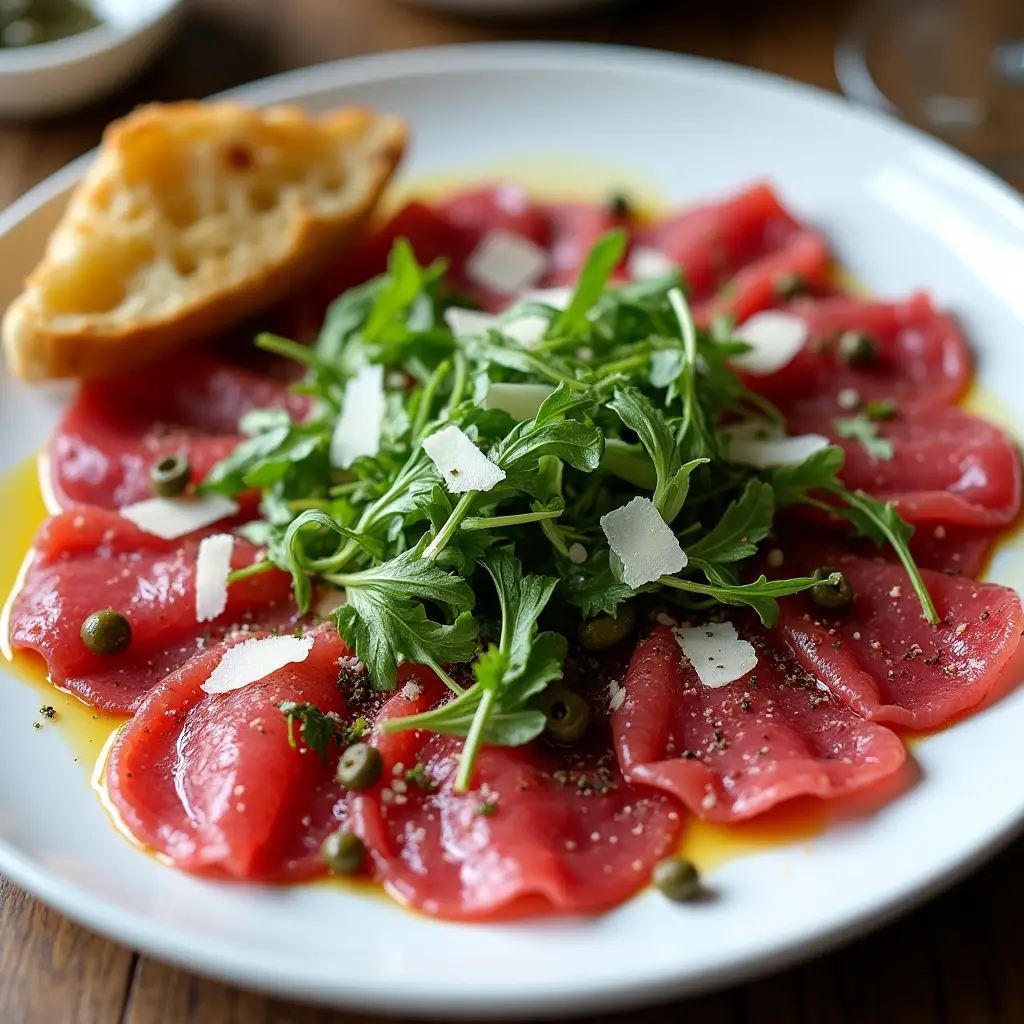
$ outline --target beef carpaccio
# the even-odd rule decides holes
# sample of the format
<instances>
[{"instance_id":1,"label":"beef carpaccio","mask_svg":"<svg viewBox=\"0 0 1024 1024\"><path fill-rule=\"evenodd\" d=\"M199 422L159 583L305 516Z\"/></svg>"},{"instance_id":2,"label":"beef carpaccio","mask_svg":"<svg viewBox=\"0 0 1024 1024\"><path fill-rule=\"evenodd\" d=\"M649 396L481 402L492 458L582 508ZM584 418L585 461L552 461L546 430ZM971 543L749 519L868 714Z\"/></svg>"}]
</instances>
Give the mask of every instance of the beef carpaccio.
<instances>
[{"instance_id":1,"label":"beef carpaccio","mask_svg":"<svg viewBox=\"0 0 1024 1024\"><path fill-rule=\"evenodd\" d=\"M893 781L906 767L905 732L944 727L985 702L1017 647L1024 621L1016 592L972 579L1021 507L1020 453L1003 431L957 407L971 382L971 353L954 319L925 294L881 301L843 293L822 234L800 222L766 183L668 216L644 217L627 201L542 204L511 183L404 206L295 299L268 315L268 326L313 347L304 386L225 347L119 379L86 383L49 444L50 489L63 510L42 525L10 622L10 643L44 658L51 680L94 707L133 715L114 741L105 771L110 800L134 837L184 870L235 880L300 881L334 870L367 872L420 911L452 919L599 911L627 900L672 856L693 817L728 823L753 817L797 796L828 800ZM439 422L476 395L459 431L498 482L440 442L400 470L381 453L391 437L431 435L431 402L451 388ZM157 464L184 490L206 489L215 512L168 525L150 510ZM682 283L701 353L687 369L688 319L668 343L656 280ZM465 540L436 563L447 585L416 576L413 555L429 556L454 518ZM727 450L716 431L772 409L762 435ZM685 412L679 420L629 413L629 403L664 393ZM554 569L551 579L511 568L538 544ZM495 535L485 522L507 490L521 501ZM575 433L611 422L591 459ZM587 301L571 302L572 287L605 265ZM533 463L509 452L543 429ZM647 543L665 527L671 566ZM594 509L589 526L567 524L572 509ZM605 388L599 413L578 396ZM490 574L501 604L479 597ZM562 408L539 404L561 383ZM649 505L660 518L632 533ZM131 643L116 641L120 621L129 623ZM842 518L837 507L875 502ZM613 518L631 508L624 536ZM470 494L475 518L457 518ZM88 622L106 608L118 621ZM374 394L356 399L352 379Z\"/></svg>"}]
</instances>

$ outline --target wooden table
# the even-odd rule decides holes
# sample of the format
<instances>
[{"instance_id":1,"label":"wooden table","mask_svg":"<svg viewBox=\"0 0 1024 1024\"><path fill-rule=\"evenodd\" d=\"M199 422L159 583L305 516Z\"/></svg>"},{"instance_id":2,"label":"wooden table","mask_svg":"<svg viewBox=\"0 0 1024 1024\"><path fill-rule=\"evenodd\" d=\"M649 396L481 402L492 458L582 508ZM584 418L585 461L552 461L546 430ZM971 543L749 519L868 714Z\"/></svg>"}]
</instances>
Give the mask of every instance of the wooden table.
<instances>
[{"instance_id":1,"label":"wooden table","mask_svg":"<svg viewBox=\"0 0 1024 1024\"><path fill-rule=\"evenodd\" d=\"M555 22L488 25L405 8L390 0L195 0L185 27L170 51L131 91L83 114L42 124L0 126L0 206L95 143L104 124L139 101L200 96L288 68L377 50L493 38L580 39L667 48L748 64L833 89L832 51L850 3L843 0L702 0L626 1L621 11ZM959 887L897 923L848 948L797 969L710 997L605 1020L655 1023L682 1020L714 1024L1018 1024L1024 1020L1024 882L1018 867L1024 843L1017 843ZM92 935L0 879L0 1024L358 1024L368 1017L301 1007L241 991L176 970Z\"/></svg>"}]
</instances>

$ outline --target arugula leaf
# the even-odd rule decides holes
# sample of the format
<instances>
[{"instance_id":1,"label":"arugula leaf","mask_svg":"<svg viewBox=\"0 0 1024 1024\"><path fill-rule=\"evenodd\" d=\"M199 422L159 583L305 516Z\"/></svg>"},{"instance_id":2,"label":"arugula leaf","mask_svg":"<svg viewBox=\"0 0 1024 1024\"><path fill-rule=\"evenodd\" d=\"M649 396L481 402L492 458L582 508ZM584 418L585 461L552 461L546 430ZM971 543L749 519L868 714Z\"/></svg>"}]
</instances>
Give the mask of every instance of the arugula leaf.
<instances>
[{"instance_id":1,"label":"arugula leaf","mask_svg":"<svg viewBox=\"0 0 1024 1024\"><path fill-rule=\"evenodd\" d=\"M773 468L766 475L773 488L776 506L781 508L806 502L810 492L828 489L837 485L836 475L842 468L844 461L844 452L840 447L830 446L814 453L801 463Z\"/></svg>"},{"instance_id":2,"label":"arugula leaf","mask_svg":"<svg viewBox=\"0 0 1024 1024\"><path fill-rule=\"evenodd\" d=\"M533 421L517 426L508 437L494 446L487 456L505 471L509 486L515 485L529 492L532 488L523 479L525 475L535 473L539 458L552 454L579 471L590 472L599 466L603 452L603 434L600 429L572 420L560 420L541 423Z\"/></svg>"},{"instance_id":3,"label":"arugula leaf","mask_svg":"<svg viewBox=\"0 0 1024 1024\"><path fill-rule=\"evenodd\" d=\"M244 414L239 421L238 427L241 434L248 438L282 427L288 428L292 426L291 419L287 411L280 408L258 408L250 410Z\"/></svg>"},{"instance_id":4,"label":"arugula leaf","mask_svg":"<svg viewBox=\"0 0 1024 1024\"><path fill-rule=\"evenodd\" d=\"M326 513L316 509L310 509L305 511L293 520L285 534L283 546L285 556L288 560L287 569L291 572L295 599L301 613L308 612L312 596L312 588L309 577L314 564L307 556L301 541L300 533L308 526L325 527L343 536L349 532Z\"/></svg>"},{"instance_id":5,"label":"arugula leaf","mask_svg":"<svg viewBox=\"0 0 1024 1024\"><path fill-rule=\"evenodd\" d=\"M469 611L460 614L451 625L428 619L424 605L405 598L395 598L386 588L371 588L348 589L346 604L335 610L334 615L339 633L366 666L374 689L387 692L394 690L398 663L405 661L429 666L453 692L462 693L461 689L442 666L468 661L476 650L479 626Z\"/></svg>"},{"instance_id":6,"label":"arugula leaf","mask_svg":"<svg viewBox=\"0 0 1024 1024\"><path fill-rule=\"evenodd\" d=\"M356 572L324 574L325 579L350 591L372 589L385 590L392 595L430 601L448 607L457 612L472 609L475 595L466 580L442 570L429 560L422 557L422 544L383 563Z\"/></svg>"},{"instance_id":7,"label":"arugula leaf","mask_svg":"<svg viewBox=\"0 0 1024 1024\"><path fill-rule=\"evenodd\" d=\"M689 490L690 476L697 467L710 461L707 457L692 459L684 465L680 464L679 448L663 415L646 396L635 387L616 389L614 400L608 404L619 416L625 426L635 431L653 461L657 480L653 501L665 522L671 525L682 508Z\"/></svg>"},{"instance_id":8,"label":"arugula leaf","mask_svg":"<svg viewBox=\"0 0 1024 1024\"><path fill-rule=\"evenodd\" d=\"M549 332L555 336L581 334L589 329L587 315L599 299L612 272L621 260L627 241L627 234L621 230L614 230L605 234L592 248L581 270L571 302L561 314Z\"/></svg>"},{"instance_id":9,"label":"arugula leaf","mask_svg":"<svg viewBox=\"0 0 1024 1024\"><path fill-rule=\"evenodd\" d=\"M909 549L909 543L915 528L900 517L893 503L880 501L860 491L851 491L838 487L829 491L845 503L845 507L837 510L858 528L860 532L879 546L890 543L907 572L913 587L922 607L923 616L931 625L938 625L941 621L915 560Z\"/></svg>"},{"instance_id":10,"label":"arugula leaf","mask_svg":"<svg viewBox=\"0 0 1024 1024\"><path fill-rule=\"evenodd\" d=\"M543 403L533 419L515 425L509 434L495 443L487 454L489 459L506 471L506 479L487 495L492 500L499 500L510 493L523 492L536 495L543 479L539 472L540 459L555 456L577 469L590 472L600 464L603 447L603 432L598 428L566 417L570 412L577 413L593 405L594 397L574 394L560 386ZM441 555L479 497L479 492L472 490L463 495L443 525L435 526L434 534L424 550L424 556L434 561ZM473 413L461 416L471 438L493 413ZM493 411L500 420L510 419L507 414Z\"/></svg>"},{"instance_id":11,"label":"arugula leaf","mask_svg":"<svg viewBox=\"0 0 1024 1024\"><path fill-rule=\"evenodd\" d=\"M492 552L483 562L495 585L502 613L500 644L488 648L473 665L476 684L450 702L430 712L389 721L382 727L387 731L426 728L436 732L466 737L455 785L456 792L466 792L470 786L475 763L481 744L519 745L539 735L546 721L543 712L526 707L528 701L561 675L567 644L564 637L549 632L535 636L537 619L549 601L558 582L557 578L523 574L521 562L508 551Z\"/></svg>"},{"instance_id":12,"label":"arugula leaf","mask_svg":"<svg viewBox=\"0 0 1024 1024\"><path fill-rule=\"evenodd\" d=\"M364 507L353 527L344 526L324 509L307 509L291 520L280 546L280 557L273 557L276 564L292 573L296 599L301 610L307 610L310 596L307 575L343 571L361 549L383 561L385 542L394 539L395 527L411 514L420 512L425 500L439 484L440 479L433 464L419 447L398 470L386 490ZM310 524L331 530L347 542L329 553L311 557L306 555L305 544L300 535Z\"/></svg>"},{"instance_id":13,"label":"arugula leaf","mask_svg":"<svg viewBox=\"0 0 1024 1024\"><path fill-rule=\"evenodd\" d=\"M445 664L468 660L475 650L478 626L468 611L474 603L473 591L464 579L449 573L422 556L422 544L380 564L354 572L330 572L336 555L314 560L305 553L299 533L308 526L327 528L342 536L359 541L361 536L335 522L330 516L319 510L309 510L295 519L287 531L285 542L297 603L304 612L309 606L311 591L309 572L318 571L327 582L346 589L347 603L334 612L339 631L368 669L375 689L393 690L400 659L430 665L456 693L461 690L441 667ZM422 601L430 601L460 614L453 624L438 623L428 618Z\"/></svg>"},{"instance_id":14,"label":"arugula leaf","mask_svg":"<svg viewBox=\"0 0 1024 1024\"><path fill-rule=\"evenodd\" d=\"M871 419L864 416L834 419L833 425L838 435L843 438L857 440L866 453L875 461L890 461L893 457L894 451L892 441L879 435L879 425Z\"/></svg>"},{"instance_id":15,"label":"arugula leaf","mask_svg":"<svg viewBox=\"0 0 1024 1024\"><path fill-rule=\"evenodd\" d=\"M502 612L502 630L499 647L508 657L510 671L518 674L525 666L530 654L534 629L538 618L550 599L558 580L552 577L529 575L524 576L521 562L508 551L499 551L491 554L482 562L495 584Z\"/></svg>"},{"instance_id":16,"label":"arugula leaf","mask_svg":"<svg viewBox=\"0 0 1024 1024\"><path fill-rule=\"evenodd\" d=\"M379 293L386 283L383 274L346 292L332 302L327 312L324 323L312 349L321 364L341 368L342 354L350 341L356 336L369 316Z\"/></svg>"},{"instance_id":17,"label":"arugula leaf","mask_svg":"<svg viewBox=\"0 0 1024 1024\"><path fill-rule=\"evenodd\" d=\"M566 385L581 392L588 391L588 385L580 381L574 376L571 364L548 354L542 355L529 351L513 340L497 331L489 331L485 336L460 339L460 344L469 357L479 364L501 367Z\"/></svg>"},{"instance_id":18,"label":"arugula leaf","mask_svg":"<svg viewBox=\"0 0 1024 1024\"><path fill-rule=\"evenodd\" d=\"M841 580L841 573L833 573L825 580L818 580L811 577L801 577L769 581L764 574L751 583L725 585L724 581L708 584L703 584L675 577L661 577L660 583L674 589L707 596L723 604L748 606L756 611L762 623L769 628L777 624L779 612L777 599L809 589L822 583L838 584Z\"/></svg>"},{"instance_id":19,"label":"arugula leaf","mask_svg":"<svg viewBox=\"0 0 1024 1024\"><path fill-rule=\"evenodd\" d=\"M561 525L553 520L562 516L565 512L565 504L563 488L564 470L564 463L556 457L548 455L539 458L537 474L534 479L534 493L538 498L530 503L531 511L538 512L560 513L556 516L540 520L540 529L558 554L568 558L569 541Z\"/></svg>"},{"instance_id":20,"label":"arugula leaf","mask_svg":"<svg viewBox=\"0 0 1024 1024\"><path fill-rule=\"evenodd\" d=\"M689 306L681 290L673 289L668 294L668 300L677 319L680 333L683 341L684 365L679 379L681 383L679 390L683 405L683 416L678 434L680 452L687 452L690 461L699 458L710 458L716 455L716 445L708 429L697 392L697 339L696 330Z\"/></svg>"},{"instance_id":21,"label":"arugula leaf","mask_svg":"<svg viewBox=\"0 0 1024 1024\"><path fill-rule=\"evenodd\" d=\"M243 478L244 490L269 487L283 479L292 468L317 455L326 456L328 444L326 435L318 431L313 433L295 433L286 444L281 445L276 451L267 454L258 464L252 466L245 473Z\"/></svg>"},{"instance_id":22,"label":"arugula leaf","mask_svg":"<svg viewBox=\"0 0 1024 1024\"><path fill-rule=\"evenodd\" d=\"M285 533L282 547L287 563L284 567L291 573L296 602L301 612L308 611L311 598L310 575L319 574L329 579L330 572L346 560L350 546L356 549L361 548L371 555L380 558L383 550L370 535L365 535L341 525L328 513L319 509L310 509L303 512L292 521ZM302 533L309 533L307 527L326 528L349 542L338 551L322 557L311 556L307 551Z\"/></svg>"},{"instance_id":23,"label":"arugula leaf","mask_svg":"<svg viewBox=\"0 0 1024 1024\"><path fill-rule=\"evenodd\" d=\"M584 391L576 390L564 384L556 388L541 404L534 419L538 427L562 418L574 418L591 415L596 412L598 400L604 398L606 389L602 386L589 387Z\"/></svg>"},{"instance_id":24,"label":"arugula leaf","mask_svg":"<svg viewBox=\"0 0 1024 1024\"><path fill-rule=\"evenodd\" d=\"M564 594L569 603L579 608L583 619L590 619L602 614L614 617L619 607L634 595L634 590L614 576L609 561L610 551L606 548L591 556L585 565L580 566L570 563L565 566L566 589Z\"/></svg>"},{"instance_id":25,"label":"arugula leaf","mask_svg":"<svg viewBox=\"0 0 1024 1024\"><path fill-rule=\"evenodd\" d=\"M756 553L757 546L771 531L775 507L774 492L771 484L757 479L747 480L743 494L730 503L712 530L687 546L687 554L691 560L695 558L718 562L735 562L749 557Z\"/></svg>"},{"instance_id":26,"label":"arugula leaf","mask_svg":"<svg viewBox=\"0 0 1024 1024\"><path fill-rule=\"evenodd\" d=\"M317 423L304 427L294 426L283 409L261 409L249 412L241 421L240 428L245 437L230 454L214 466L200 486L202 492L216 492L232 497L247 489L268 486L281 478L291 463L300 463L319 449L326 449L329 433Z\"/></svg>"},{"instance_id":27,"label":"arugula leaf","mask_svg":"<svg viewBox=\"0 0 1024 1024\"><path fill-rule=\"evenodd\" d=\"M640 492L648 492L689 553L688 570L643 586L701 614L726 605L748 606L768 624L778 616L778 597L818 584L810 578L750 581L749 561L769 534L776 511L801 502L847 520L877 543L891 543L909 573L931 622L935 613L908 546L911 529L890 506L842 487L843 449L831 446L798 465L758 471L731 463L722 442L727 423L757 415L784 429L784 418L770 402L747 389L729 361L746 348L720 320L709 334L694 323L678 274L621 285L608 284L625 245L622 232L612 232L593 247L567 310L520 302L491 330L456 339L439 314L454 293L442 280L443 262L421 267L406 241L395 243L385 273L335 299L314 345L262 334L256 344L305 366L306 378L293 389L311 398L311 414L295 422L281 409L256 409L242 418L242 443L210 472L201 489L232 495L258 488L261 518L242 527L244 535L265 549L265 559L231 574L237 580L277 566L291 573L297 605L308 610L314 584L346 588L349 601L334 612L338 628L367 666L375 688L390 689L403 659L434 667L456 698L414 719L421 727L466 737L458 785L468 787L480 745L526 743L544 727L535 697L561 673L567 647L564 637L537 629L538 616L554 595L587 618L615 612L636 594L618 580L599 518ZM384 366L388 376L385 423L378 452L341 471L327 457L348 380L367 362ZM457 425L507 473L492 491L449 495L421 439L446 423ZM506 412L483 408L491 383L557 384L531 421L517 422ZM836 427L879 459L891 456L875 423L896 413L894 402L871 403ZM501 638L481 651L480 625L472 614L482 566L491 574L502 611L501 625L485 622L485 635ZM293 713L307 745L349 741L312 708ZM504 332L509 319L536 312L549 327L538 345L528 349ZM474 686L464 691L448 673L450 665L473 661Z\"/></svg>"},{"instance_id":28,"label":"arugula leaf","mask_svg":"<svg viewBox=\"0 0 1024 1024\"><path fill-rule=\"evenodd\" d=\"M668 295L674 290L680 290L685 294L686 286L677 267L667 274L651 278L644 278L621 285L607 293L606 298L609 305L630 305L647 310L660 310L665 308Z\"/></svg>"},{"instance_id":29,"label":"arugula leaf","mask_svg":"<svg viewBox=\"0 0 1024 1024\"><path fill-rule=\"evenodd\" d=\"M329 307L323 328L312 350L315 361L312 383L316 391L323 390L332 373L337 380L347 378L366 362L392 363L406 359L412 372L415 361L427 351L449 353L454 346L450 333L436 327L436 283L446 268L443 260L427 268L420 267L405 239L398 239L390 255L387 272L343 294Z\"/></svg>"},{"instance_id":30,"label":"arugula leaf","mask_svg":"<svg viewBox=\"0 0 1024 1024\"><path fill-rule=\"evenodd\" d=\"M215 464L199 487L202 492L216 492L232 497L246 489L245 480L247 473L253 468L283 447L291 435L291 425L275 427L240 442L226 458Z\"/></svg>"},{"instance_id":31,"label":"arugula leaf","mask_svg":"<svg viewBox=\"0 0 1024 1024\"><path fill-rule=\"evenodd\" d=\"M555 456L574 468L586 472L594 471L600 463L603 452L604 435L601 429L567 417L571 413L578 413L593 406L593 397L574 394L563 384L544 401L533 419L516 424L512 431L494 445L487 454L490 459L507 472L507 477L535 472L538 459L548 455Z\"/></svg>"},{"instance_id":32,"label":"arugula leaf","mask_svg":"<svg viewBox=\"0 0 1024 1024\"><path fill-rule=\"evenodd\" d=\"M420 267L407 240L398 238L389 256L388 272L377 291L361 331L366 340L372 341L380 337L413 302L423 290L424 278Z\"/></svg>"},{"instance_id":33,"label":"arugula leaf","mask_svg":"<svg viewBox=\"0 0 1024 1024\"><path fill-rule=\"evenodd\" d=\"M469 517L463 520L461 527L463 531L486 530L494 530L516 525L520 525L558 518L564 513L564 502L562 507L550 509L536 509L531 512L499 516Z\"/></svg>"},{"instance_id":34,"label":"arugula leaf","mask_svg":"<svg viewBox=\"0 0 1024 1024\"><path fill-rule=\"evenodd\" d=\"M330 744L344 736L345 731L337 718L325 713L313 704L288 701L276 705L286 718L288 742L293 749L297 748L295 725L299 723L301 738L306 746L326 762Z\"/></svg>"},{"instance_id":35,"label":"arugula leaf","mask_svg":"<svg viewBox=\"0 0 1024 1024\"><path fill-rule=\"evenodd\" d=\"M815 453L798 466L779 467L771 471L770 478L778 507L799 503L809 504L833 515L845 517L864 535L880 546L890 543L904 567L921 604L924 618L935 626L940 620L916 562L908 547L914 528L900 517L894 505L875 499L861 491L851 492L838 481L837 475L843 464L843 449L829 447ZM834 497L842 503L838 506L814 497L811 492L816 491Z\"/></svg>"},{"instance_id":36,"label":"arugula leaf","mask_svg":"<svg viewBox=\"0 0 1024 1024\"><path fill-rule=\"evenodd\" d=\"M618 477L628 483L645 490L654 491L658 482L657 472L646 449L640 445L630 445L618 438L606 438L604 454L600 465L601 469Z\"/></svg>"},{"instance_id":37,"label":"arugula leaf","mask_svg":"<svg viewBox=\"0 0 1024 1024\"><path fill-rule=\"evenodd\" d=\"M681 374L686 364L685 356L682 349L677 347L654 350L651 355L650 363L649 382L652 387L660 389L672 387Z\"/></svg>"},{"instance_id":38,"label":"arugula leaf","mask_svg":"<svg viewBox=\"0 0 1024 1024\"><path fill-rule=\"evenodd\" d=\"M417 447L397 472L383 493L365 508L359 520L357 529L364 531L388 525L393 521L417 510L420 500L440 484L441 480L434 464L428 457L422 447Z\"/></svg>"}]
</instances>

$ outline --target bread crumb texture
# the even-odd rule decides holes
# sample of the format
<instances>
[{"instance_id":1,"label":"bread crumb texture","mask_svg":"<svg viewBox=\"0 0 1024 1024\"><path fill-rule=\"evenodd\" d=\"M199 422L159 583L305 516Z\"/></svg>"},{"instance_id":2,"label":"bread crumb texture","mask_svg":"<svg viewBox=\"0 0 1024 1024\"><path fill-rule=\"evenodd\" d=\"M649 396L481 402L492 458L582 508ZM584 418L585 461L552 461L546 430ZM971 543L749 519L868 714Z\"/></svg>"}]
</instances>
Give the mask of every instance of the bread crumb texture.
<instances>
[{"instance_id":1,"label":"bread crumb texture","mask_svg":"<svg viewBox=\"0 0 1024 1024\"><path fill-rule=\"evenodd\" d=\"M209 336L275 303L300 286L361 234L401 157L407 136L400 120L355 107L315 116L295 106L277 106L255 111L232 102L148 104L107 128L97 158L72 196L40 262L5 315L2 329L4 350L12 370L26 380L104 376L130 369Z\"/></svg>"}]
</instances>

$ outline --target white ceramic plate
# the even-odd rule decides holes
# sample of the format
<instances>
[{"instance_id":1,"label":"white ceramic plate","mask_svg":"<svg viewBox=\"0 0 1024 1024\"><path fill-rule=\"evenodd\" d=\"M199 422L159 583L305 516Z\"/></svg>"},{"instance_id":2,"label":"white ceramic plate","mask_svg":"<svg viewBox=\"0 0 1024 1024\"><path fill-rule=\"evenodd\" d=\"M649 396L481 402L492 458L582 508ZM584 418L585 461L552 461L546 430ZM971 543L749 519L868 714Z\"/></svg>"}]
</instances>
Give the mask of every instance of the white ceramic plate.
<instances>
[{"instance_id":1,"label":"white ceramic plate","mask_svg":"<svg viewBox=\"0 0 1024 1024\"><path fill-rule=\"evenodd\" d=\"M954 728L914 746L922 777L914 788L872 815L837 823L818 839L727 863L710 878L718 900L680 909L650 891L600 919L463 927L417 917L382 899L319 887L290 889L214 884L173 872L132 847L112 829L55 728L30 729L40 697L15 679L4 679L0 731L0 870L62 911L112 938L201 972L297 997L412 1015L523 1015L612 1007L701 990L785 964L868 929L943 886L992 853L1024 820L1024 687ZM799 214L827 232L842 260L864 284L881 293L902 294L924 285L961 317L977 348L981 380L996 406L1023 422L1024 203L1002 184L940 144L834 97L756 73L680 57L606 48L499 45L416 51L355 60L294 73L240 90L250 102L297 101L317 110L356 101L405 115L415 129L415 147L404 176L415 179L538 160L572 181L588 163L606 180L652 182L666 200L679 203L724 192L757 177L769 177ZM0 217L0 307L28 264L36 258L64 194L85 166L79 161L31 192ZM61 402L0 380L0 468L9 467L41 446ZM1013 548L1002 551L991 575L1011 584L1023 574Z\"/></svg>"}]
</instances>

